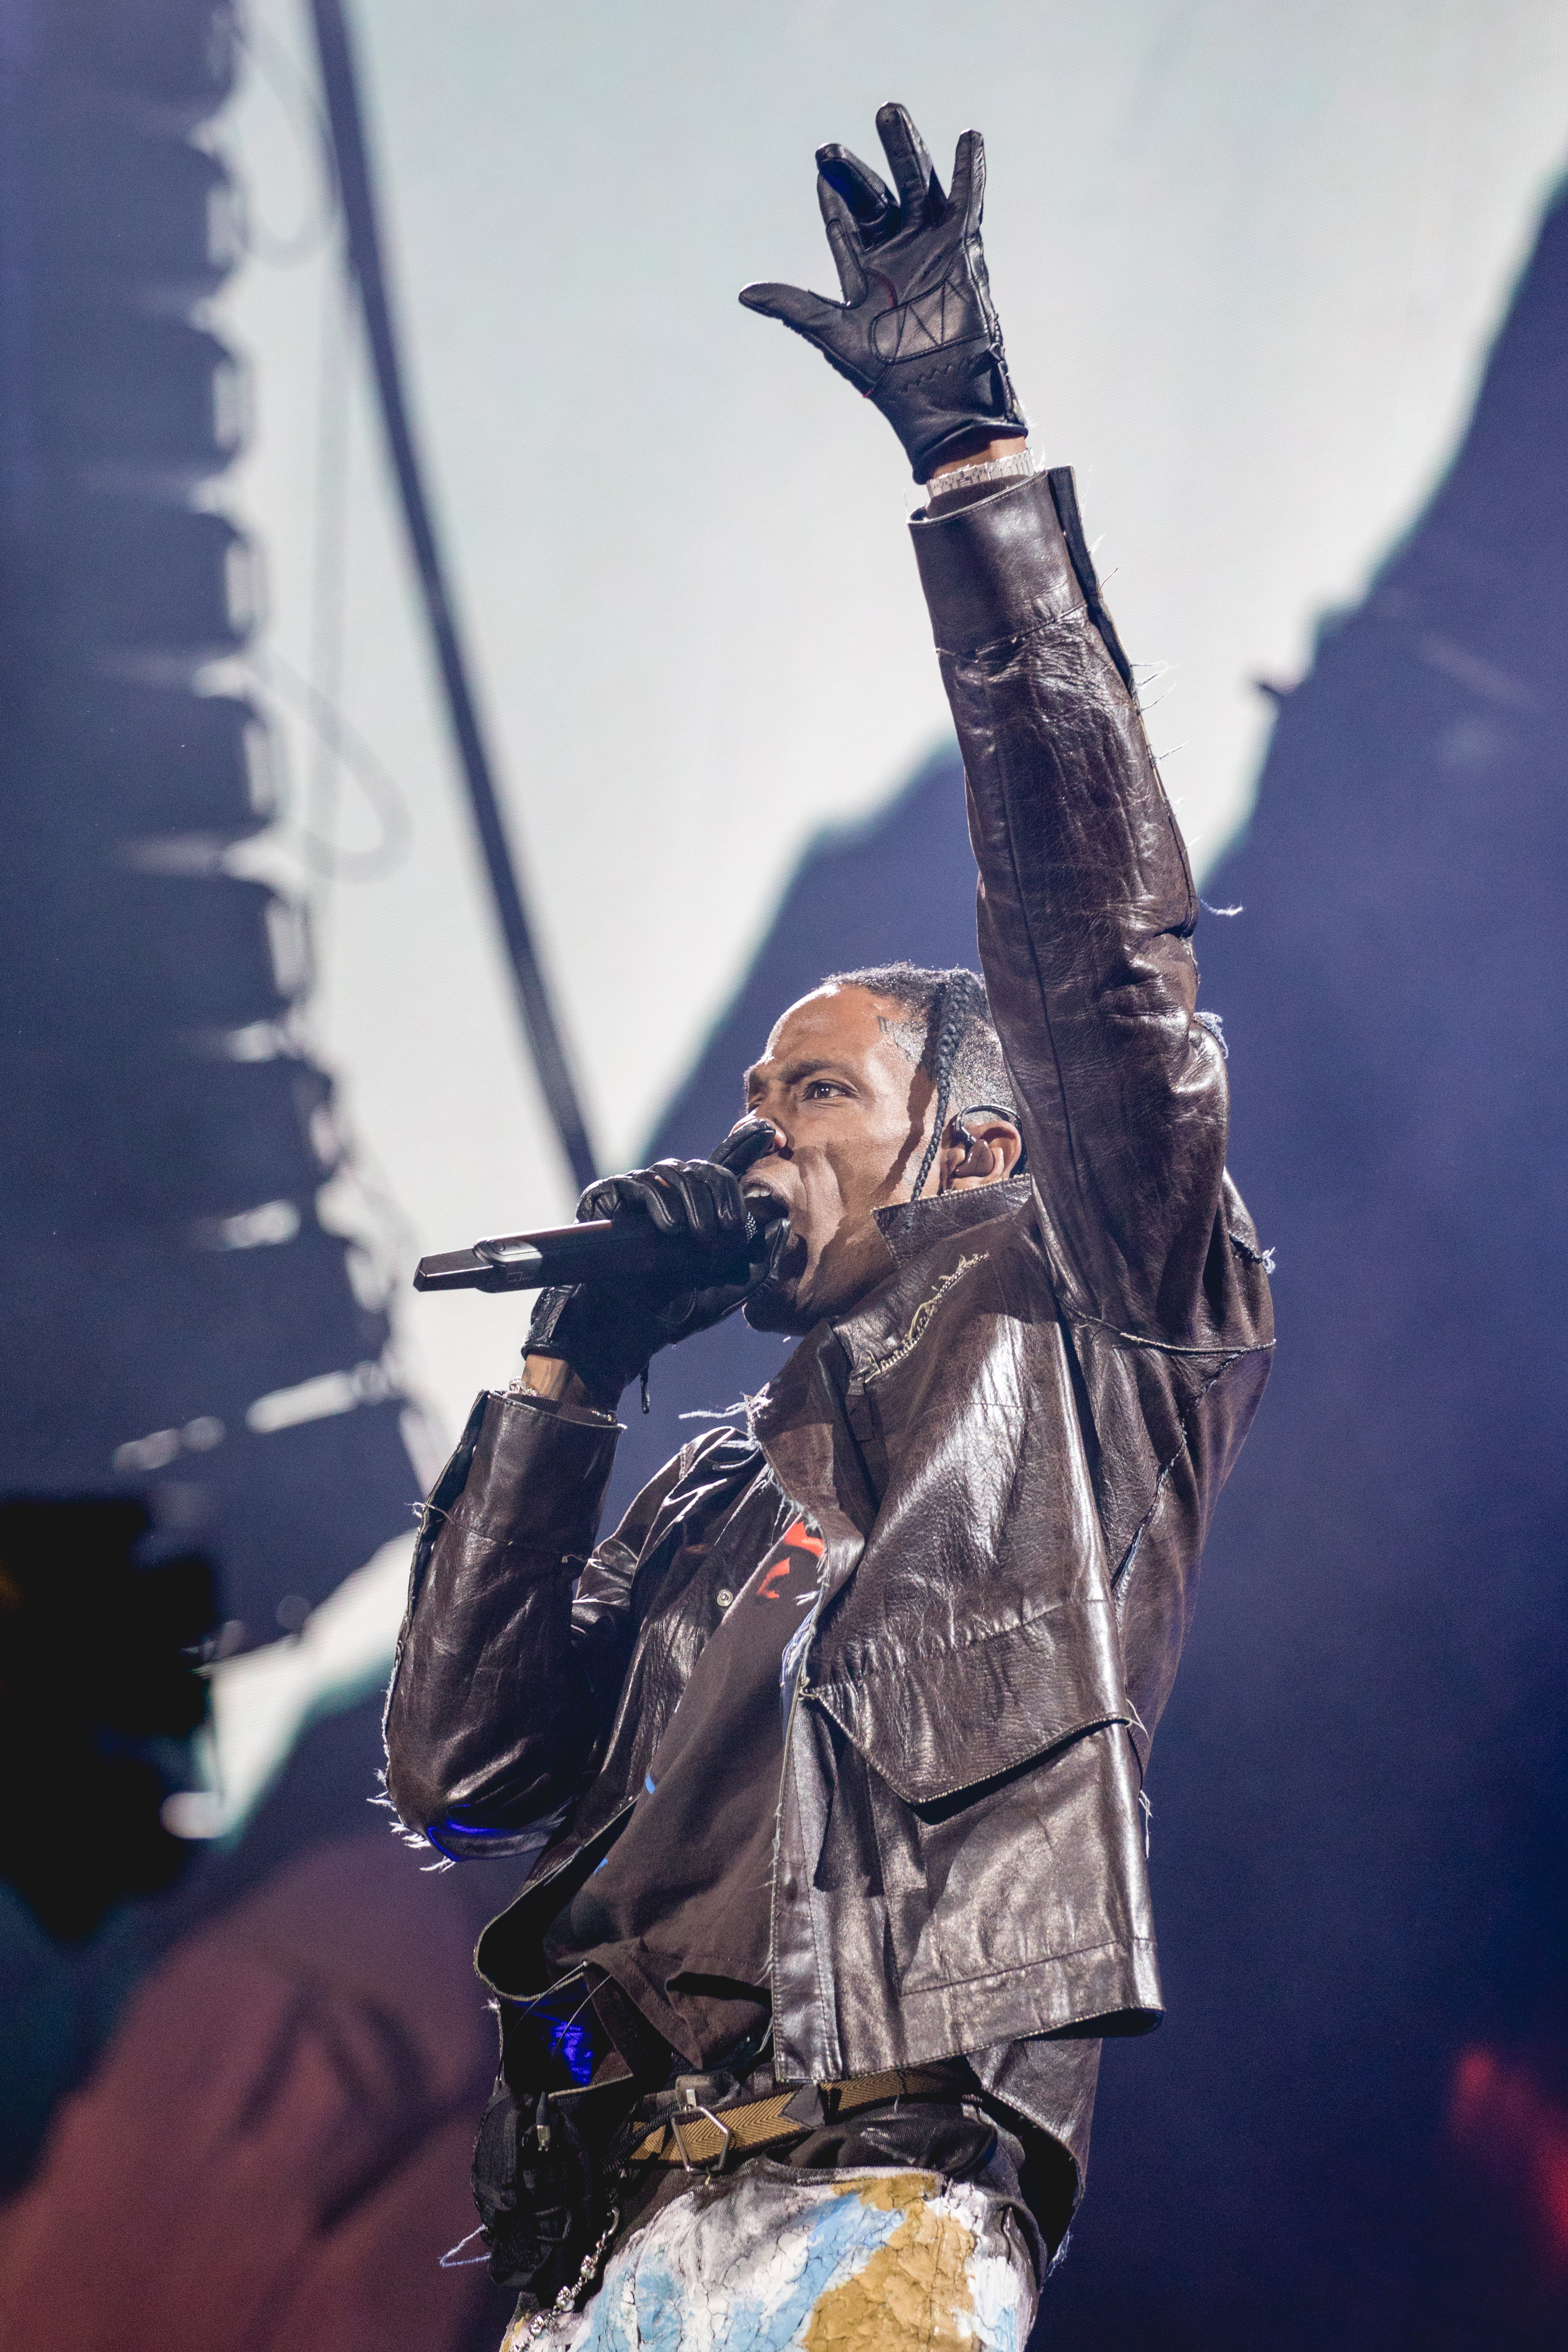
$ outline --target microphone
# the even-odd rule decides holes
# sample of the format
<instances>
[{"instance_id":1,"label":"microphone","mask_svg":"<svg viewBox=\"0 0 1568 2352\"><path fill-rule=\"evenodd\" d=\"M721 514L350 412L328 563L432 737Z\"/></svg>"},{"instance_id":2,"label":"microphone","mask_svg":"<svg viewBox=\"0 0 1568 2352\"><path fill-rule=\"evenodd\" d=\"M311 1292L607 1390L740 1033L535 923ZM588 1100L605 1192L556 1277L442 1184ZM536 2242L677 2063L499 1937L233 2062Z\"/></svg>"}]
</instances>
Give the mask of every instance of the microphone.
<instances>
[{"instance_id":1,"label":"microphone","mask_svg":"<svg viewBox=\"0 0 1568 2352\"><path fill-rule=\"evenodd\" d=\"M600 1218L525 1234L479 1240L469 1249L424 1257L417 1265L413 1285L420 1292L471 1288L501 1292L596 1283L656 1281L674 1291L749 1284L788 1230L787 1217L779 1210L760 1220L748 1211L743 1232L704 1243L689 1232L663 1233L645 1212L628 1209L612 1219ZM716 1149L710 1158L738 1176L773 1145L775 1130L768 1120L754 1117L742 1121Z\"/></svg>"},{"instance_id":2,"label":"microphone","mask_svg":"<svg viewBox=\"0 0 1568 2352\"><path fill-rule=\"evenodd\" d=\"M676 1289L747 1283L771 1251L788 1221L779 1216L763 1223L748 1213L743 1234L706 1244L689 1233L663 1234L646 1214L635 1213L479 1241L469 1249L422 1257L413 1278L418 1291L447 1291L466 1288L500 1292L621 1281L654 1280Z\"/></svg>"}]
</instances>

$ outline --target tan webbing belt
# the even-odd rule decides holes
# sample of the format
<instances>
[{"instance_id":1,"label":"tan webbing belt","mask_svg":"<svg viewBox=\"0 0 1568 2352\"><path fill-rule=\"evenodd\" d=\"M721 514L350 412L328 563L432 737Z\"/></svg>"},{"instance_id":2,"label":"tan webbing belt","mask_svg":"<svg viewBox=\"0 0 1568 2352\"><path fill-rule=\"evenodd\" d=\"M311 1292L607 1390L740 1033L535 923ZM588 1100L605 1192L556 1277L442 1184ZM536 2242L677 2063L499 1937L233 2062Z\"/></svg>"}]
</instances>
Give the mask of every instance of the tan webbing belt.
<instances>
[{"instance_id":1,"label":"tan webbing belt","mask_svg":"<svg viewBox=\"0 0 1568 2352\"><path fill-rule=\"evenodd\" d=\"M802 2137L816 2126L790 2118L784 2112L801 2087L796 2084L761 2099L714 2110L698 2104L694 2096L651 2129L632 2152L631 2161L681 2163L692 2170L721 2167L733 2151L757 2149ZM962 2084L951 2067L937 2066L886 2072L818 2085L826 2119L832 2121L878 2102L902 2096L961 2096Z\"/></svg>"}]
</instances>

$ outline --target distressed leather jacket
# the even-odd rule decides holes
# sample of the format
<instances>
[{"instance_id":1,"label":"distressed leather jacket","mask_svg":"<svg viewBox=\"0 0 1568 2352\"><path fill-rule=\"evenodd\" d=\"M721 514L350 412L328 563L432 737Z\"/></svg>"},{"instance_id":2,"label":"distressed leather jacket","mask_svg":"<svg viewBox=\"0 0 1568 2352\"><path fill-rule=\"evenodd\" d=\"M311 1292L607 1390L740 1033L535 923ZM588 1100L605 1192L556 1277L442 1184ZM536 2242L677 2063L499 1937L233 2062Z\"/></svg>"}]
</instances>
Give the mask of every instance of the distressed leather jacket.
<instances>
[{"instance_id":1,"label":"distressed leather jacket","mask_svg":"<svg viewBox=\"0 0 1568 2352\"><path fill-rule=\"evenodd\" d=\"M616 1433L599 1420L519 1394L482 1396L426 1512L387 1712L388 1787L402 1820L452 1851L538 1854L522 1891L480 1940L480 1973L507 1996L542 1988L542 1933L615 1841L703 1643L775 1528L783 1499L825 1538L822 1599L794 1645L773 1901L773 2063L780 2081L823 2082L963 2054L993 2099L1052 2139L1072 2197L1081 2180L1101 2035L1146 2031L1162 2013L1141 1804L1143 1769L1190 1620L1205 1531L1265 1385L1273 1335L1264 1255L1225 1167L1228 1105L1222 1048L1195 1013L1194 889L1092 572L1067 472L1016 485L911 528L966 771L983 968L1022 1114L1029 1176L882 1212L887 1277L849 1313L817 1327L752 1407L748 1432L713 1431L685 1449L595 1549Z\"/></svg>"}]
</instances>

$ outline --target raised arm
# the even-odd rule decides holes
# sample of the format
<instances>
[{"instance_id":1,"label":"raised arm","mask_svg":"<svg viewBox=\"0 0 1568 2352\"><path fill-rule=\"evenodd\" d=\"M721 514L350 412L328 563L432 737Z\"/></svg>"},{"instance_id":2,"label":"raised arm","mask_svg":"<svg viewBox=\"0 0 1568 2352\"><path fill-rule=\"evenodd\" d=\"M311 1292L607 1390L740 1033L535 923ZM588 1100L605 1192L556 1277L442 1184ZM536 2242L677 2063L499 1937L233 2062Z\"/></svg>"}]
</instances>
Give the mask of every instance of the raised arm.
<instances>
[{"instance_id":1,"label":"raised arm","mask_svg":"<svg viewBox=\"0 0 1568 2352\"><path fill-rule=\"evenodd\" d=\"M1233 1311L1229 1249L1219 1228L1228 1112L1223 1053L1195 1013L1197 974L1190 940L1198 908L1184 853L1102 609L1066 470L1005 487L955 512L931 511L911 526L965 767L971 835L980 870L979 944L993 1011L1015 1082L1058 1284L1068 1307L1143 1337L1188 1345L1226 1338Z\"/></svg>"},{"instance_id":2,"label":"raised arm","mask_svg":"<svg viewBox=\"0 0 1568 2352\"><path fill-rule=\"evenodd\" d=\"M818 195L844 300L773 284L746 289L741 299L801 333L889 416L932 502L911 526L966 770L972 836L980 871L979 942L993 1011L1012 1072L1057 1287L1068 1311L1168 1345L1226 1343L1241 1320L1224 1198L1226 1096L1222 1053L1195 1014L1196 971L1189 941L1197 909L1184 852L1142 729L1124 657L1100 599L1068 472L1020 475L1026 426L1013 394L980 241L985 162L978 132L962 135L946 195L905 109L887 105L877 117L897 191L839 146L818 150ZM1238 1249L1256 1248L1237 1202Z\"/></svg>"}]
</instances>

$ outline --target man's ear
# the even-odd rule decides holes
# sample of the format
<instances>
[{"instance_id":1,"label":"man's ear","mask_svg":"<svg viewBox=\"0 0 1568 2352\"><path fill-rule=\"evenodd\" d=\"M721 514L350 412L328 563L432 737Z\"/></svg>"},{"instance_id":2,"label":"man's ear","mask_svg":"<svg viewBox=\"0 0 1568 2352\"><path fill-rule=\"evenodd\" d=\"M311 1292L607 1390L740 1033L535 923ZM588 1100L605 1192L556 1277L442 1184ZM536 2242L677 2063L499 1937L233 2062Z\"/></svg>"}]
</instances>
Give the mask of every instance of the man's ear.
<instances>
[{"instance_id":1,"label":"man's ear","mask_svg":"<svg viewBox=\"0 0 1568 2352\"><path fill-rule=\"evenodd\" d=\"M939 1191L966 1190L1004 1181L1013 1173L1023 1154L1022 1136L1015 1124L990 1112L949 1119L937 1161Z\"/></svg>"}]
</instances>

